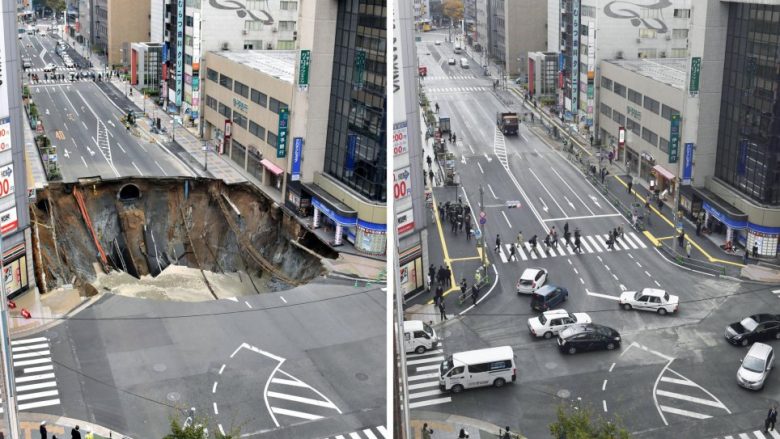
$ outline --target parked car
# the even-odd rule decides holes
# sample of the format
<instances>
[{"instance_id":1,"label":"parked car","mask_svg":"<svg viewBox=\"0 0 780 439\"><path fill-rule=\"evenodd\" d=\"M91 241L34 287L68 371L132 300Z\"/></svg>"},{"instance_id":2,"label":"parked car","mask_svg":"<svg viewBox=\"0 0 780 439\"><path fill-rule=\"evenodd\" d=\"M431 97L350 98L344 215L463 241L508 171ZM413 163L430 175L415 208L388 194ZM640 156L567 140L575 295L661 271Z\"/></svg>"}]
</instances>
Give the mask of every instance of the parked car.
<instances>
[{"instance_id":1,"label":"parked car","mask_svg":"<svg viewBox=\"0 0 780 439\"><path fill-rule=\"evenodd\" d=\"M668 294L666 291L660 289L646 288L640 291L629 291L623 292L620 296L619 302L623 309L628 310L635 309L656 312L662 315L669 313L673 313L678 310L679 300L678 296Z\"/></svg>"},{"instance_id":2,"label":"parked car","mask_svg":"<svg viewBox=\"0 0 780 439\"><path fill-rule=\"evenodd\" d=\"M590 323L585 324L576 324L569 327L560 332L558 336L558 345L560 351L572 355L578 352L596 350L613 350L620 347L621 338L619 333L614 329L606 326Z\"/></svg>"},{"instance_id":3,"label":"parked car","mask_svg":"<svg viewBox=\"0 0 780 439\"><path fill-rule=\"evenodd\" d=\"M543 286L546 281L548 273L546 269L542 268L526 268L516 283L516 290L518 295L522 293L529 294L533 293L537 289Z\"/></svg>"},{"instance_id":4,"label":"parked car","mask_svg":"<svg viewBox=\"0 0 780 439\"><path fill-rule=\"evenodd\" d=\"M436 40L435 43L435 45L439 46L440 44L441 46L441 42L440 40Z\"/></svg>"},{"instance_id":5,"label":"parked car","mask_svg":"<svg viewBox=\"0 0 780 439\"><path fill-rule=\"evenodd\" d=\"M766 344L760 343L755 343L750 349L745 357L741 361L741 365L737 372L737 381L740 386L752 390L758 390L763 388L767 377L773 366L774 356L772 347Z\"/></svg>"},{"instance_id":6,"label":"parked car","mask_svg":"<svg viewBox=\"0 0 780 439\"><path fill-rule=\"evenodd\" d=\"M528 318L528 327L531 334L537 337L543 337L548 339L569 327L575 324L591 323L592 321L589 315L585 313L570 313L563 309L547 311L536 317Z\"/></svg>"},{"instance_id":7,"label":"parked car","mask_svg":"<svg viewBox=\"0 0 780 439\"><path fill-rule=\"evenodd\" d=\"M464 68L469 68L470 65L468 59L466 58L461 58L460 61L460 67L466 69Z\"/></svg>"},{"instance_id":8,"label":"parked car","mask_svg":"<svg viewBox=\"0 0 780 439\"><path fill-rule=\"evenodd\" d=\"M731 344L745 346L756 341L768 339L780 339L780 315L770 314L756 314L745 318L738 322L728 325L725 331L725 337Z\"/></svg>"},{"instance_id":9,"label":"parked car","mask_svg":"<svg viewBox=\"0 0 780 439\"><path fill-rule=\"evenodd\" d=\"M455 58L449 58L448 60L448 64L451 65L455 65L456 63L456 62Z\"/></svg>"},{"instance_id":10,"label":"parked car","mask_svg":"<svg viewBox=\"0 0 780 439\"><path fill-rule=\"evenodd\" d=\"M531 306L534 310L543 312L553 308L558 305L567 300L568 296L568 290L564 288L553 285L546 285L538 289L531 295Z\"/></svg>"}]
</instances>

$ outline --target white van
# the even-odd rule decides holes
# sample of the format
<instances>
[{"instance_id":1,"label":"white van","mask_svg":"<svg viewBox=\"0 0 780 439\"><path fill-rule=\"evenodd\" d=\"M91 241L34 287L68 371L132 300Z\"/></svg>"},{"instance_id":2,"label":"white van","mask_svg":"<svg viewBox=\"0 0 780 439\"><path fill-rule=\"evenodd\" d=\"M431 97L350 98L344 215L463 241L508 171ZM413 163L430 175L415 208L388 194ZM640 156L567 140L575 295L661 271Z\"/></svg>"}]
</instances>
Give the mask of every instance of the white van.
<instances>
[{"instance_id":1,"label":"white van","mask_svg":"<svg viewBox=\"0 0 780 439\"><path fill-rule=\"evenodd\" d=\"M440 341L434 329L424 322L417 320L403 321L404 333L404 340L405 350L407 353L414 352L421 354L427 350L434 349L438 346Z\"/></svg>"},{"instance_id":2,"label":"white van","mask_svg":"<svg viewBox=\"0 0 780 439\"><path fill-rule=\"evenodd\" d=\"M454 53L456 54L460 54L461 52L461 48L459 44L456 44L454 47Z\"/></svg>"},{"instance_id":3,"label":"white van","mask_svg":"<svg viewBox=\"0 0 780 439\"><path fill-rule=\"evenodd\" d=\"M513 349L509 346L491 348L457 353L450 355L441 363L440 370L439 386L441 391L450 391L458 393L467 388L490 386L501 387L508 382L515 382L517 377Z\"/></svg>"},{"instance_id":4,"label":"white van","mask_svg":"<svg viewBox=\"0 0 780 439\"><path fill-rule=\"evenodd\" d=\"M460 64L461 68L469 68L469 63L467 59L468 58L461 58L460 60Z\"/></svg>"}]
</instances>

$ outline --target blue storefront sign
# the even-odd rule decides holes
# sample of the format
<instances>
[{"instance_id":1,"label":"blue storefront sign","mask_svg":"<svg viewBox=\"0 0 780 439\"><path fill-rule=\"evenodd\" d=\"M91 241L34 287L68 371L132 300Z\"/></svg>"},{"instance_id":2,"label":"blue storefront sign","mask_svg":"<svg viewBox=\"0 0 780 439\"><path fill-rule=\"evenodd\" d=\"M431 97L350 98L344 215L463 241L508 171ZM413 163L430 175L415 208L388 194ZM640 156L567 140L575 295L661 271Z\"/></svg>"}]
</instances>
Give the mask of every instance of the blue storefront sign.
<instances>
[{"instance_id":1,"label":"blue storefront sign","mask_svg":"<svg viewBox=\"0 0 780 439\"><path fill-rule=\"evenodd\" d=\"M357 134L349 134L346 155L345 166L346 176L351 177L354 171L355 167L355 156L357 144Z\"/></svg>"},{"instance_id":2,"label":"blue storefront sign","mask_svg":"<svg viewBox=\"0 0 780 439\"><path fill-rule=\"evenodd\" d=\"M738 221L731 218L721 212L715 207L708 203L709 202L703 201L702 208L719 221L725 224L729 227L733 229L739 230L747 228L747 221Z\"/></svg>"},{"instance_id":3,"label":"blue storefront sign","mask_svg":"<svg viewBox=\"0 0 780 439\"><path fill-rule=\"evenodd\" d=\"M354 227L357 223L357 218L348 218L338 214L334 211L328 207L320 200L316 197L312 197L312 205L319 210L329 218L335 222L345 227Z\"/></svg>"},{"instance_id":4,"label":"blue storefront sign","mask_svg":"<svg viewBox=\"0 0 780 439\"><path fill-rule=\"evenodd\" d=\"M693 143L685 143L683 169L682 184L687 185L691 185L693 162Z\"/></svg>"},{"instance_id":5,"label":"blue storefront sign","mask_svg":"<svg viewBox=\"0 0 780 439\"><path fill-rule=\"evenodd\" d=\"M301 176L301 169L302 153L303 141L302 137L295 137L293 141L292 163L291 176L291 181L299 181Z\"/></svg>"}]
</instances>

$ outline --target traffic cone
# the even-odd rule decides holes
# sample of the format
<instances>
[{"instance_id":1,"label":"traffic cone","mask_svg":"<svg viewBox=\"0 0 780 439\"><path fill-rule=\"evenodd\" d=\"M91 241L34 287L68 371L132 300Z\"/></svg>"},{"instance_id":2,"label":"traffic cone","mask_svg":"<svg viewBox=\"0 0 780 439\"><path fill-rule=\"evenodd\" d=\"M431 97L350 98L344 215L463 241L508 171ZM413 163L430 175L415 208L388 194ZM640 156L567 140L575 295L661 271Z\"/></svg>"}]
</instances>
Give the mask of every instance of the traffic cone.
<instances>
[{"instance_id":1,"label":"traffic cone","mask_svg":"<svg viewBox=\"0 0 780 439\"><path fill-rule=\"evenodd\" d=\"M16 308L16 304L12 300L8 300L8 308L10 309L14 309Z\"/></svg>"},{"instance_id":2,"label":"traffic cone","mask_svg":"<svg viewBox=\"0 0 780 439\"><path fill-rule=\"evenodd\" d=\"M31 317L31 316L30 312L26 309L23 308L21 312L21 315L26 319L30 319Z\"/></svg>"}]
</instances>

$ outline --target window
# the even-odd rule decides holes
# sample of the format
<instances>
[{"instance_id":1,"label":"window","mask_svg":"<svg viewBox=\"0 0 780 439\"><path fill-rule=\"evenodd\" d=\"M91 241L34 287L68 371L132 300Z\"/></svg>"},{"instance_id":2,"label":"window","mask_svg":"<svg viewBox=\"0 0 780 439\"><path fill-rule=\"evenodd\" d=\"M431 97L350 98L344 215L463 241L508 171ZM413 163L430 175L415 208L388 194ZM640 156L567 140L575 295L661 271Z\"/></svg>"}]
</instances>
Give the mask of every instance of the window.
<instances>
[{"instance_id":1,"label":"window","mask_svg":"<svg viewBox=\"0 0 780 439\"><path fill-rule=\"evenodd\" d=\"M233 87L233 83L232 78L231 78L223 74L220 74L219 79L219 84L224 87L230 89L231 91Z\"/></svg>"},{"instance_id":2,"label":"window","mask_svg":"<svg viewBox=\"0 0 780 439\"><path fill-rule=\"evenodd\" d=\"M244 30L249 31L259 31L263 29L263 22L259 21L248 20L244 22Z\"/></svg>"},{"instance_id":3,"label":"window","mask_svg":"<svg viewBox=\"0 0 780 439\"><path fill-rule=\"evenodd\" d=\"M231 119L232 111L231 109L220 102L219 104L218 102L218 112L222 115L226 117L227 119Z\"/></svg>"},{"instance_id":4,"label":"window","mask_svg":"<svg viewBox=\"0 0 780 439\"><path fill-rule=\"evenodd\" d=\"M641 59L646 58L656 58L657 56L657 51L656 49L644 48L640 48L637 54L637 57Z\"/></svg>"},{"instance_id":5,"label":"window","mask_svg":"<svg viewBox=\"0 0 780 439\"><path fill-rule=\"evenodd\" d=\"M612 118L617 124L621 126L625 126L625 124L626 120L624 115L618 111L613 109L613 113Z\"/></svg>"},{"instance_id":6,"label":"window","mask_svg":"<svg viewBox=\"0 0 780 439\"><path fill-rule=\"evenodd\" d=\"M667 106L668 105L662 105L661 115L664 119L671 120L671 115L674 114L681 114L677 110Z\"/></svg>"},{"instance_id":7,"label":"window","mask_svg":"<svg viewBox=\"0 0 780 439\"><path fill-rule=\"evenodd\" d=\"M595 18L596 16L596 9L595 7L582 5L580 9L581 16Z\"/></svg>"},{"instance_id":8,"label":"window","mask_svg":"<svg viewBox=\"0 0 780 439\"><path fill-rule=\"evenodd\" d=\"M214 83L218 82L218 78L219 76L218 72L215 71L209 68L208 70L207 68L207 78L211 81L216 82Z\"/></svg>"},{"instance_id":9,"label":"window","mask_svg":"<svg viewBox=\"0 0 780 439\"><path fill-rule=\"evenodd\" d=\"M297 2L295 1L281 1L280 4L280 9L282 10L286 10L293 11L297 10Z\"/></svg>"},{"instance_id":10,"label":"window","mask_svg":"<svg viewBox=\"0 0 780 439\"><path fill-rule=\"evenodd\" d=\"M677 18L690 18L690 9L674 9L673 17Z\"/></svg>"},{"instance_id":11,"label":"window","mask_svg":"<svg viewBox=\"0 0 780 439\"><path fill-rule=\"evenodd\" d=\"M218 103L216 99L212 97L207 95L206 98L206 106L216 111L218 110Z\"/></svg>"},{"instance_id":12,"label":"window","mask_svg":"<svg viewBox=\"0 0 780 439\"><path fill-rule=\"evenodd\" d=\"M613 92L618 95L625 98L626 96L626 87L619 83L618 82L614 82L613 88Z\"/></svg>"},{"instance_id":13,"label":"window","mask_svg":"<svg viewBox=\"0 0 780 439\"><path fill-rule=\"evenodd\" d=\"M192 65L192 56L185 53L184 60L185 65Z\"/></svg>"},{"instance_id":14,"label":"window","mask_svg":"<svg viewBox=\"0 0 780 439\"><path fill-rule=\"evenodd\" d=\"M271 97L270 99L269 108L271 111L278 114L280 109L283 108L288 108L287 104L286 104Z\"/></svg>"},{"instance_id":15,"label":"window","mask_svg":"<svg viewBox=\"0 0 780 439\"><path fill-rule=\"evenodd\" d=\"M293 21L279 21L278 30L283 31L294 31L295 29L295 24L297 24Z\"/></svg>"},{"instance_id":16,"label":"window","mask_svg":"<svg viewBox=\"0 0 780 439\"><path fill-rule=\"evenodd\" d=\"M647 96L644 96L644 108L653 112L656 114L659 114L660 108L660 103L657 101Z\"/></svg>"},{"instance_id":17,"label":"window","mask_svg":"<svg viewBox=\"0 0 780 439\"><path fill-rule=\"evenodd\" d=\"M642 105L642 94L634 90L629 88L628 91L628 100L638 105Z\"/></svg>"},{"instance_id":18,"label":"window","mask_svg":"<svg viewBox=\"0 0 780 439\"><path fill-rule=\"evenodd\" d=\"M686 48L675 48L671 49L671 57L676 58L684 58L688 56L688 49Z\"/></svg>"},{"instance_id":19,"label":"window","mask_svg":"<svg viewBox=\"0 0 780 439\"><path fill-rule=\"evenodd\" d=\"M274 147L278 146L277 145L277 136L275 133L268 131L267 134L267 138L266 142L270 145Z\"/></svg>"},{"instance_id":20,"label":"window","mask_svg":"<svg viewBox=\"0 0 780 439\"><path fill-rule=\"evenodd\" d=\"M245 117L238 112L237 111L233 113L233 122L244 129L247 129L247 121L246 117Z\"/></svg>"},{"instance_id":21,"label":"window","mask_svg":"<svg viewBox=\"0 0 780 439\"><path fill-rule=\"evenodd\" d=\"M193 16L186 16L185 19L185 25L189 27L192 27L193 25Z\"/></svg>"},{"instance_id":22,"label":"window","mask_svg":"<svg viewBox=\"0 0 780 439\"><path fill-rule=\"evenodd\" d=\"M600 113L610 118L612 117L612 108L602 102L600 105Z\"/></svg>"},{"instance_id":23,"label":"window","mask_svg":"<svg viewBox=\"0 0 780 439\"><path fill-rule=\"evenodd\" d=\"M253 121L249 120L249 132L260 139L264 141L265 141L265 128L258 124Z\"/></svg>"},{"instance_id":24,"label":"window","mask_svg":"<svg viewBox=\"0 0 780 439\"><path fill-rule=\"evenodd\" d=\"M665 138L660 138L659 145L660 150L665 153L668 153L668 140L664 139Z\"/></svg>"},{"instance_id":25,"label":"window","mask_svg":"<svg viewBox=\"0 0 780 439\"><path fill-rule=\"evenodd\" d=\"M606 77L602 76L601 79L601 87L605 89L612 90L612 80Z\"/></svg>"},{"instance_id":26,"label":"window","mask_svg":"<svg viewBox=\"0 0 780 439\"><path fill-rule=\"evenodd\" d=\"M267 95L258 91L259 90L252 89L251 92L251 101L258 104L263 107L267 107Z\"/></svg>"},{"instance_id":27,"label":"window","mask_svg":"<svg viewBox=\"0 0 780 439\"><path fill-rule=\"evenodd\" d=\"M689 30L687 29L673 29L672 34L672 38L675 39L687 39Z\"/></svg>"},{"instance_id":28,"label":"window","mask_svg":"<svg viewBox=\"0 0 780 439\"><path fill-rule=\"evenodd\" d=\"M234 81L234 92L246 98L250 97L249 96L249 87L246 85L238 81Z\"/></svg>"},{"instance_id":29,"label":"window","mask_svg":"<svg viewBox=\"0 0 780 439\"><path fill-rule=\"evenodd\" d=\"M647 142L653 145L653 146L657 146L658 140L658 135L645 127L642 130L642 138Z\"/></svg>"},{"instance_id":30,"label":"window","mask_svg":"<svg viewBox=\"0 0 780 439\"><path fill-rule=\"evenodd\" d=\"M637 122L633 120L630 118L626 118L626 129L632 132L637 135L640 135L641 125Z\"/></svg>"},{"instance_id":31,"label":"window","mask_svg":"<svg viewBox=\"0 0 780 439\"><path fill-rule=\"evenodd\" d=\"M652 39L656 38L656 29L642 28L640 29L639 30L639 38L647 38Z\"/></svg>"}]
</instances>

